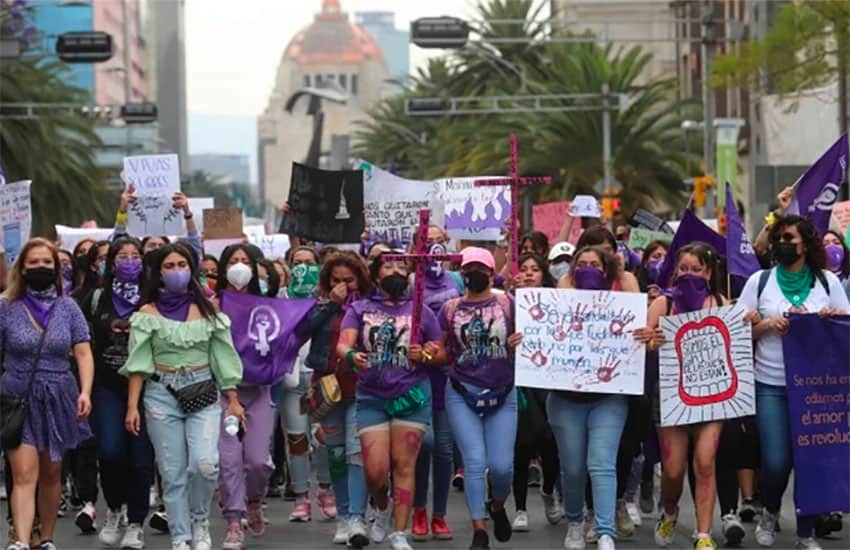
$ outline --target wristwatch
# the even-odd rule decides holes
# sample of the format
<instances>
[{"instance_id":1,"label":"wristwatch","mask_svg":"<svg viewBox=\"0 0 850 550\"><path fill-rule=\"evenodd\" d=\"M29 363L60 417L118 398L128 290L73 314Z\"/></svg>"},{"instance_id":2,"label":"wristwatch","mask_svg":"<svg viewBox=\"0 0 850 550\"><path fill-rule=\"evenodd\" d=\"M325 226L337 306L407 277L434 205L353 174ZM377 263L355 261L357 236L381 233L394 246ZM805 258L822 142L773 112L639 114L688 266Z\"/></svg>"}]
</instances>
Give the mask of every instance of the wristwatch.
<instances>
[{"instance_id":1,"label":"wristwatch","mask_svg":"<svg viewBox=\"0 0 850 550\"><path fill-rule=\"evenodd\" d=\"M187 220L192 219L193 217L193 213L191 212L187 213L189 214L184 214L184 219Z\"/></svg>"}]
</instances>

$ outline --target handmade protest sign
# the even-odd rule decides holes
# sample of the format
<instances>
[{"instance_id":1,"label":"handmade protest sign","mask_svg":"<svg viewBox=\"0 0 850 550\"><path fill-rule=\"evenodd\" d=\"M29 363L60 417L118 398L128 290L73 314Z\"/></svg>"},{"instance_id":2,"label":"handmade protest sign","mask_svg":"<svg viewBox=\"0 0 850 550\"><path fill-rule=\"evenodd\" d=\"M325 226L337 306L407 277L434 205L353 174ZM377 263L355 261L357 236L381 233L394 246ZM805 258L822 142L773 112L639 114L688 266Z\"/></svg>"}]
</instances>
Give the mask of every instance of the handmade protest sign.
<instances>
[{"instance_id":1,"label":"handmade protest sign","mask_svg":"<svg viewBox=\"0 0 850 550\"><path fill-rule=\"evenodd\" d=\"M292 371L299 350L309 336L308 331L302 330L302 325L315 304L315 299L289 300L263 297L231 291L223 291L220 300L221 309L231 320L231 332L234 344L243 365L243 382L260 385L272 385L282 380L285 375Z\"/></svg>"},{"instance_id":2,"label":"handmade protest sign","mask_svg":"<svg viewBox=\"0 0 850 550\"><path fill-rule=\"evenodd\" d=\"M474 182L482 178L474 177L437 179L433 184L433 191L429 207L432 212L435 223L443 224L451 238L458 240L472 240L497 241L502 238L502 231L510 219L510 190L507 186L487 187L476 187Z\"/></svg>"},{"instance_id":3,"label":"handmade protest sign","mask_svg":"<svg viewBox=\"0 0 850 550\"><path fill-rule=\"evenodd\" d=\"M646 325L647 295L636 293L540 288L523 288L516 291L516 330L524 335L516 355L516 386L608 394L642 394L644 390L645 345L637 342L631 333L634 329Z\"/></svg>"},{"instance_id":4,"label":"handmade protest sign","mask_svg":"<svg viewBox=\"0 0 850 550\"><path fill-rule=\"evenodd\" d=\"M214 197L188 197L188 203L190 210L194 215L195 224L197 229L200 234L203 234L204 230L203 216L198 214L202 214L204 210L215 208L214 203ZM183 235L186 234L185 221L184 222L184 231L179 234Z\"/></svg>"},{"instance_id":5,"label":"handmade protest sign","mask_svg":"<svg viewBox=\"0 0 850 550\"><path fill-rule=\"evenodd\" d=\"M438 254L428 254L426 247L428 229L430 222L430 213L427 209L419 211L419 220L417 244L417 254L398 255L392 254L382 256L388 261L414 262L416 266L415 270L414 291L412 306L412 312L410 340L410 345L418 345L420 336L419 329L423 302L425 273L426 263L436 261L453 261L458 262L462 260L462 255Z\"/></svg>"},{"instance_id":6,"label":"handmade protest sign","mask_svg":"<svg viewBox=\"0 0 850 550\"><path fill-rule=\"evenodd\" d=\"M288 235L278 234L273 234L269 235L248 235L250 242L260 248L263 252L265 258L272 259L284 258L290 247L290 241Z\"/></svg>"},{"instance_id":7,"label":"handmade protest sign","mask_svg":"<svg viewBox=\"0 0 850 550\"><path fill-rule=\"evenodd\" d=\"M519 206L518 193L520 186L551 184L552 180L549 176L520 177L518 167L519 158L518 153L518 143L515 132L510 132L510 175L506 178L497 178L477 179L474 183L476 187L510 186L511 200L509 230L511 247L517 252L519 247L519 225L518 210ZM515 276L519 273L518 253L513 253L511 257L511 275Z\"/></svg>"},{"instance_id":8,"label":"handmade protest sign","mask_svg":"<svg viewBox=\"0 0 850 550\"><path fill-rule=\"evenodd\" d=\"M651 243L655 241L660 241L668 244L672 242L673 234L650 230L638 227L633 227L630 231L628 247L634 250L643 250Z\"/></svg>"},{"instance_id":9,"label":"handmade protest sign","mask_svg":"<svg viewBox=\"0 0 850 550\"><path fill-rule=\"evenodd\" d=\"M577 195L571 203L569 212L571 216L582 218L586 217L591 218L597 218L601 217L601 212L598 201L595 197L588 195Z\"/></svg>"},{"instance_id":10,"label":"handmade protest sign","mask_svg":"<svg viewBox=\"0 0 850 550\"><path fill-rule=\"evenodd\" d=\"M280 231L291 236L296 236L325 243L347 243L358 242L365 226L363 184L363 170L351 170L329 171L310 167L294 162L288 203L289 211L282 221Z\"/></svg>"},{"instance_id":11,"label":"handmade protest sign","mask_svg":"<svg viewBox=\"0 0 850 550\"><path fill-rule=\"evenodd\" d=\"M745 309L734 306L718 307L660 318L660 325L666 340L659 350L659 381L661 426L676 426L748 416L755 414L755 394L751 324L745 320Z\"/></svg>"},{"instance_id":12,"label":"handmade protest sign","mask_svg":"<svg viewBox=\"0 0 850 550\"><path fill-rule=\"evenodd\" d=\"M569 214L570 201L560 201L533 205L532 210L533 226L535 231L539 231L545 234L549 240L550 244L558 242L559 236L562 228L566 223L569 228L569 233L566 241L576 244L582 232L581 221L574 218Z\"/></svg>"},{"instance_id":13,"label":"handmade protest sign","mask_svg":"<svg viewBox=\"0 0 850 550\"><path fill-rule=\"evenodd\" d=\"M369 232L370 242L382 241L399 243L402 247L408 245L411 241L419 219L419 210L428 208L433 189L432 182L419 181L402 178L365 161L360 161L353 164L364 173L364 200L365 222Z\"/></svg>"},{"instance_id":14,"label":"handmade protest sign","mask_svg":"<svg viewBox=\"0 0 850 550\"><path fill-rule=\"evenodd\" d=\"M847 465L850 454L850 316L821 317L815 314L789 314L789 331L782 339L794 469L794 494L797 513L803 515L850 511L850 470Z\"/></svg>"},{"instance_id":15,"label":"handmade protest sign","mask_svg":"<svg viewBox=\"0 0 850 550\"><path fill-rule=\"evenodd\" d=\"M114 232L114 228L79 228L66 226L57 224L54 227L62 248L70 251L74 249L81 240L88 239L92 239L96 241L104 240L108 240Z\"/></svg>"},{"instance_id":16,"label":"handmade protest sign","mask_svg":"<svg viewBox=\"0 0 850 550\"><path fill-rule=\"evenodd\" d=\"M831 224L837 229L840 234L845 234L850 226L850 201L842 201L834 204L831 217Z\"/></svg>"},{"instance_id":17,"label":"handmade protest sign","mask_svg":"<svg viewBox=\"0 0 850 550\"><path fill-rule=\"evenodd\" d=\"M243 234L243 216L241 208L222 208L218 209L203 209L204 228L205 226L204 237L211 240L237 238L241 238Z\"/></svg>"},{"instance_id":18,"label":"handmade protest sign","mask_svg":"<svg viewBox=\"0 0 850 550\"><path fill-rule=\"evenodd\" d=\"M133 186L137 200L131 203L128 213L128 233L139 238L154 235L180 235L184 230L184 222L181 211L173 207L173 195L180 190L179 160L177 154L125 156L123 166L123 179L128 186Z\"/></svg>"},{"instance_id":19,"label":"handmade protest sign","mask_svg":"<svg viewBox=\"0 0 850 550\"><path fill-rule=\"evenodd\" d=\"M31 185L31 180L24 180L0 186L0 233L0 242L5 242L5 227L9 225L9 231L15 233L10 238L12 243L17 238L23 243L30 239L32 222L31 195L30 191Z\"/></svg>"},{"instance_id":20,"label":"handmade protest sign","mask_svg":"<svg viewBox=\"0 0 850 550\"><path fill-rule=\"evenodd\" d=\"M10 222L2 226L3 236L3 247L5 254L6 267L10 267L18 256L20 252L22 244L22 239L20 222Z\"/></svg>"}]
</instances>

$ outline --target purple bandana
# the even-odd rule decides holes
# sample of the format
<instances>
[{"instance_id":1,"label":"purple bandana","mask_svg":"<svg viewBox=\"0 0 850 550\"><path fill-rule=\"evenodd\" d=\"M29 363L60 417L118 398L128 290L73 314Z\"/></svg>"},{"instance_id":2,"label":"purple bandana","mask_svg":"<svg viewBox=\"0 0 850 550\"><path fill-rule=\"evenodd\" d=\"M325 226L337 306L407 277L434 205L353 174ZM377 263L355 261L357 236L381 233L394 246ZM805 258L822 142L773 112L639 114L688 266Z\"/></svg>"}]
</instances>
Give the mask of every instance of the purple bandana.
<instances>
[{"instance_id":1,"label":"purple bandana","mask_svg":"<svg viewBox=\"0 0 850 550\"><path fill-rule=\"evenodd\" d=\"M160 292L156 302L156 306L161 315L173 321L186 321L190 307L193 302L193 295L187 292L176 293L163 289Z\"/></svg>"},{"instance_id":2,"label":"purple bandana","mask_svg":"<svg viewBox=\"0 0 850 550\"><path fill-rule=\"evenodd\" d=\"M115 310L118 316L123 319L128 319L132 313L136 310L140 300L139 284L136 282L123 282L116 278L112 281L112 302Z\"/></svg>"},{"instance_id":3,"label":"purple bandana","mask_svg":"<svg viewBox=\"0 0 850 550\"><path fill-rule=\"evenodd\" d=\"M697 275L690 274L686 274L678 277L675 282L674 286L668 291L668 295L672 297L675 307L676 313L684 313L696 311L702 308L709 293L706 279Z\"/></svg>"},{"instance_id":4,"label":"purple bandana","mask_svg":"<svg viewBox=\"0 0 850 550\"><path fill-rule=\"evenodd\" d=\"M42 292L36 292L30 289L26 290L22 298L24 304L32 316L42 329L46 328L52 308L57 299L56 289L52 287Z\"/></svg>"}]
</instances>

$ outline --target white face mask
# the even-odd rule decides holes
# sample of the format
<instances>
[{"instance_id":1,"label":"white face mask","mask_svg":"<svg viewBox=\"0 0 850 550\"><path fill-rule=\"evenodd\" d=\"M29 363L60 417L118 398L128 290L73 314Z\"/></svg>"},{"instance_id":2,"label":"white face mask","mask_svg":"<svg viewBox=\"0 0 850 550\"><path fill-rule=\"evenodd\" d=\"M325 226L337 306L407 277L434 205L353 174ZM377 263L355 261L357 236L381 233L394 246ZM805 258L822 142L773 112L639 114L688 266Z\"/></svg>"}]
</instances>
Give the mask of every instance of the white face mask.
<instances>
[{"instance_id":1,"label":"white face mask","mask_svg":"<svg viewBox=\"0 0 850 550\"><path fill-rule=\"evenodd\" d=\"M228 268L227 273L227 281L238 290L245 288L249 283L253 275L251 268L245 264L240 262Z\"/></svg>"},{"instance_id":2,"label":"white face mask","mask_svg":"<svg viewBox=\"0 0 850 550\"><path fill-rule=\"evenodd\" d=\"M558 263L550 264L549 269L550 273L556 281L556 282L569 273L569 267L570 267L568 262L560 262Z\"/></svg>"}]
</instances>

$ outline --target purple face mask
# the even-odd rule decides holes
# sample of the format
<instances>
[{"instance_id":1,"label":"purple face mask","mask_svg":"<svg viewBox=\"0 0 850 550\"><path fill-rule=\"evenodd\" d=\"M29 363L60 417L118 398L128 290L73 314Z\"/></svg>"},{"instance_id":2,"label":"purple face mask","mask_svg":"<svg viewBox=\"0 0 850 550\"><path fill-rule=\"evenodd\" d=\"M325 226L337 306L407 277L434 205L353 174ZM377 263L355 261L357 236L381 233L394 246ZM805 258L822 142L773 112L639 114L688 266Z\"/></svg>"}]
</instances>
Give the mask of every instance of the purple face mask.
<instances>
[{"instance_id":1,"label":"purple face mask","mask_svg":"<svg viewBox=\"0 0 850 550\"><path fill-rule=\"evenodd\" d=\"M837 272L841 270L845 255L844 249L841 245L831 244L825 247L827 259L827 267L830 271Z\"/></svg>"},{"instance_id":2,"label":"purple face mask","mask_svg":"<svg viewBox=\"0 0 850 550\"><path fill-rule=\"evenodd\" d=\"M144 268L140 259L117 260L114 265L114 271L117 279L123 282L137 282Z\"/></svg>"},{"instance_id":3,"label":"purple face mask","mask_svg":"<svg viewBox=\"0 0 850 550\"><path fill-rule=\"evenodd\" d=\"M435 261L433 262L429 262L425 271L427 277L431 279L439 279L442 275L444 271L443 269L442 262ZM441 255L446 254L446 248L443 244L435 243L429 249L428 253L434 255Z\"/></svg>"},{"instance_id":4,"label":"purple face mask","mask_svg":"<svg viewBox=\"0 0 850 550\"><path fill-rule=\"evenodd\" d=\"M163 286L170 292L175 293L180 293L185 292L191 279L191 272L188 270L171 270L162 275Z\"/></svg>"},{"instance_id":5,"label":"purple face mask","mask_svg":"<svg viewBox=\"0 0 850 550\"><path fill-rule=\"evenodd\" d=\"M699 275L688 274L678 276L671 293L677 313L683 313L695 311L701 309L709 293L708 284L707 280Z\"/></svg>"},{"instance_id":6,"label":"purple face mask","mask_svg":"<svg viewBox=\"0 0 850 550\"><path fill-rule=\"evenodd\" d=\"M660 274L660 270L664 260L658 259L650 260L647 262L645 267L648 279L651 283L655 284L658 282L658 278Z\"/></svg>"},{"instance_id":7,"label":"purple face mask","mask_svg":"<svg viewBox=\"0 0 850 550\"><path fill-rule=\"evenodd\" d=\"M575 288L582 290L602 290L607 288L607 286L603 272L597 268L591 267L582 267L575 270L572 275Z\"/></svg>"}]
</instances>

